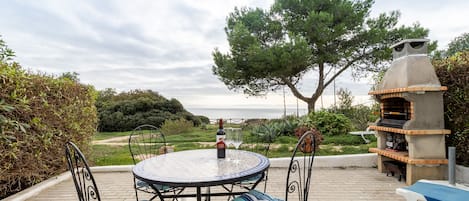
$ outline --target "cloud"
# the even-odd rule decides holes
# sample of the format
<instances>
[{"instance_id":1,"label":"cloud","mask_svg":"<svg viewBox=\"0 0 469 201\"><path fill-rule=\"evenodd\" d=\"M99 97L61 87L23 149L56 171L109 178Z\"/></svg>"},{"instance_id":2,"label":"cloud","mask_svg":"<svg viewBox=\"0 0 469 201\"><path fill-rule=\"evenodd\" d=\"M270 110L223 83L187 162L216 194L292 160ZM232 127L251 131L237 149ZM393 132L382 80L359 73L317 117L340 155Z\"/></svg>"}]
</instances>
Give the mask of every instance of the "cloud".
<instances>
[{"instance_id":1,"label":"cloud","mask_svg":"<svg viewBox=\"0 0 469 201\"><path fill-rule=\"evenodd\" d=\"M109 1L88 0L76 2L53 0L43 1L5 1L0 8L0 33L9 46L16 52L18 61L27 68L55 74L73 71L79 73L82 82L94 85L97 89L112 88L121 91L136 89L151 89L159 92L169 98L178 98L185 105L197 107L216 105L220 107L277 107L283 105L283 96L281 91L275 92L265 98L248 97L238 92L229 91L226 86L211 73L213 63L211 54L215 47L224 52L228 51L228 44L224 31L227 15L237 6L269 8L273 1L241 0L230 0L224 1L214 0L194 1L190 0L130 1L123 0ZM430 29L430 39L439 41L440 49L453 38L468 30L468 25L465 21L465 8L469 7L469 3L464 1L448 1L444 3L429 1L391 1L377 0L371 15L392 10L402 10L401 24L409 25L418 21L422 26ZM351 79L350 73L346 72L336 80L336 88L348 88L355 95L366 98L370 87L369 78L358 81ZM317 82L316 75L310 73L306 75L299 86L306 96L311 95ZM330 102L334 92L332 85L324 91L324 101ZM296 101L287 88L287 105L296 105Z\"/></svg>"},{"instance_id":2,"label":"cloud","mask_svg":"<svg viewBox=\"0 0 469 201\"><path fill-rule=\"evenodd\" d=\"M422 0L412 1L403 1L405 0L395 1L377 0L373 6L371 15L376 17L378 13L394 10L399 10L401 13L401 17L399 21L401 25L409 26L416 22L420 23L421 26L430 30L429 35L429 39L434 40L438 40L438 49L446 49L449 42L454 38L469 30L469 25L465 20L467 17L467 13L464 9L469 7L469 1L460 0L436 1L426 1Z\"/></svg>"}]
</instances>

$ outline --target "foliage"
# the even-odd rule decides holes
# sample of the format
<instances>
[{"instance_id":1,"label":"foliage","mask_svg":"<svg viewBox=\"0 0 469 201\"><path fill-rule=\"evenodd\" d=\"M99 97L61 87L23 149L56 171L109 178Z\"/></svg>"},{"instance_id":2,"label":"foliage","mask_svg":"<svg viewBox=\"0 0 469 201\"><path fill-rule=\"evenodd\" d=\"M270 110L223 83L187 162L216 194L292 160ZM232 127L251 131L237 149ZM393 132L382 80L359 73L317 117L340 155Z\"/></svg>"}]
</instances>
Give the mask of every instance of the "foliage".
<instances>
[{"instance_id":1,"label":"foliage","mask_svg":"<svg viewBox=\"0 0 469 201\"><path fill-rule=\"evenodd\" d=\"M63 72L59 78L66 79L68 79L72 81L78 82L80 81L79 78L79 74L75 72L65 72L64 74Z\"/></svg>"},{"instance_id":2,"label":"foliage","mask_svg":"<svg viewBox=\"0 0 469 201\"><path fill-rule=\"evenodd\" d=\"M290 136L294 135L295 131L294 131L298 126L299 121L295 118L287 118L283 119L275 119L271 120L271 124L273 124L277 129L279 133L279 135L286 136Z\"/></svg>"},{"instance_id":3,"label":"foliage","mask_svg":"<svg viewBox=\"0 0 469 201\"><path fill-rule=\"evenodd\" d=\"M457 151L456 156L457 163L462 165L469 166L469 140L469 114L469 51L461 52L443 60L436 60L433 62L438 76L442 85L448 87L448 89L444 94L445 123L445 127L451 130L452 134L447 136L447 146L455 146Z\"/></svg>"},{"instance_id":4,"label":"foliage","mask_svg":"<svg viewBox=\"0 0 469 201\"><path fill-rule=\"evenodd\" d=\"M373 1L369 0L356 1L346 0L323 1L319 0L304 1L294 0L276 0L271 9L265 11L260 9L244 8L236 9L228 16L225 29L230 48L229 53L222 53L216 48L213 53L214 64L212 71L230 90L239 90L249 95L262 95L270 91L274 91L286 85L297 98L307 103L309 112L314 111L314 104L327 86L347 69L352 69L354 75L359 77L369 71L376 72L382 69L387 64L391 57L390 45L403 39L410 38L420 38L428 36L428 30L423 28L418 23L410 27L397 26L400 13L396 11L381 14L375 18L369 18ZM316 71L318 79L316 89L311 96L305 96L298 90L297 85L304 75L310 71ZM436 49L436 42L432 42L430 49Z\"/></svg>"},{"instance_id":5,"label":"foliage","mask_svg":"<svg viewBox=\"0 0 469 201\"><path fill-rule=\"evenodd\" d=\"M99 116L99 124L98 129L101 131L126 131L131 130L140 125L147 124L153 125L159 127L163 124L165 120L177 120L181 118L192 121L193 125L198 126L202 123L202 119L206 122L208 118L206 117L196 116L185 110L182 104L174 98L169 100L155 92L148 90L144 91L140 90L134 90L117 94L113 89L106 89L99 92L96 104Z\"/></svg>"},{"instance_id":6,"label":"foliage","mask_svg":"<svg viewBox=\"0 0 469 201\"><path fill-rule=\"evenodd\" d=\"M368 123L376 121L379 117L374 111L379 111L379 107L377 103L371 107L361 104L352 106L353 98L350 90L344 89L339 89L337 93L339 98L339 105L328 110L330 112L338 113L344 115L351 120L352 124L352 130L364 130L368 127Z\"/></svg>"},{"instance_id":7,"label":"foliage","mask_svg":"<svg viewBox=\"0 0 469 201\"><path fill-rule=\"evenodd\" d=\"M0 199L63 172L66 168L63 147L66 142L70 140L76 143L85 153L89 153L89 144L92 136L95 132L97 123L96 109L94 105L95 92L92 87L83 85L69 79L55 78L51 76L26 72L19 64L11 60L12 52L5 51L6 47L1 40L0 47L1 54L0 69L0 126L1 130L0 137L0 190Z\"/></svg>"},{"instance_id":8,"label":"foliage","mask_svg":"<svg viewBox=\"0 0 469 201\"><path fill-rule=\"evenodd\" d=\"M196 118L199 118L201 123L204 124L210 124L210 119L208 117L200 115L196 115Z\"/></svg>"},{"instance_id":9,"label":"foliage","mask_svg":"<svg viewBox=\"0 0 469 201\"><path fill-rule=\"evenodd\" d=\"M15 55L14 51L9 48L8 47L1 37L1 34L0 37L0 62L3 63L8 63L8 62L13 60L13 58Z\"/></svg>"},{"instance_id":10,"label":"foliage","mask_svg":"<svg viewBox=\"0 0 469 201\"><path fill-rule=\"evenodd\" d=\"M271 143L276 140L277 137L280 136L280 130L277 126L277 124L263 124L255 127L251 130L251 134L254 136L258 136L259 137L259 141L267 143ZM253 140L251 141L256 141L254 140Z\"/></svg>"},{"instance_id":11,"label":"foliage","mask_svg":"<svg viewBox=\"0 0 469 201\"><path fill-rule=\"evenodd\" d=\"M16 141L16 137L12 134L15 134L10 130L19 131L23 133L26 133L26 129L31 127L28 124L19 122L15 120L13 120L2 114L3 113L10 113L14 111L16 109L12 106L7 104L2 100L0 98L0 140L2 140L8 143L11 143Z\"/></svg>"},{"instance_id":12,"label":"foliage","mask_svg":"<svg viewBox=\"0 0 469 201\"><path fill-rule=\"evenodd\" d=\"M451 41L448 45L448 49L447 49L445 54L448 56L452 56L457 53L459 52L468 51L469 49L469 33L465 33L460 36L457 37Z\"/></svg>"},{"instance_id":13,"label":"foliage","mask_svg":"<svg viewBox=\"0 0 469 201\"><path fill-rule=\"evenodd\" d=\"M250 130L260 125L267 123L270 120L264 119L248 119L243 122L242 127L243 129Z\"/></svg>"},{"instance_id":14,"label":"foliage","mask_svg":"<svg viewBox=\"0 0 469 201\"><path fill-rule=\"evenodd\" d=\"M253 135L259 136L262 138L260 140L264 142L273 142L280 136L292 136L294 133L295 128L298 126L298 121L295 119L284 119L280 120L272 120L262 124L253 127L251 131Z\"/></svg>"},{"instance_id":15,"label":"foliage","mask_svg":"<svg viewBox=\"0 0 469 201\"><path fill-rule=\"evenodd\" d=\"M314 151L318 151L320 147L319 147L324 139L321 133L317 129L313 128L312 128L301 126L302 127L297 127L295 130L295 137L296 135L299 140L307 131L311 131L313 134L315 138L315 144L316 150Z\"/></svg>"},{"instance_id":16,"label":"foliage","mask_svg":"<svg viewBox=\"0 0 469 201\"><path fill-rule=\"evenodd\" d=\"M177 120L165 120L162 126L161 127L161 131L162 131L164 135L171 135L178 134L189 131L193 128L193 124L192 122L182 118L181 118Z\"/></svg>"},{"instance_id":17,"label":"foliage","mask_svg":"<svg viewBox=\"0 0 469 201\"><path fill-rule=\"evenodd\" d=\"M331 136L347 134L352 128L352 124L351 122L345 115L341 114L333 113L323 110L324 111L319 111L314 113L310 113L306 118L310 119L310 122L312 122L313 126L320 131L323 135L327 136Z\"/></svg>"},{"instance_id":18,"label":"foliage","mask_svg":"<svg viewBox=\"0 0 469 201\"><path fill-rule=\"evenodd\" d=\"M435 56L435 58L440 59L453 56L457 53L459 52L468 51L469 49L469 33L465 33L461 35L452 40L448 45L448 49L441 51L438 52Z\"/></svg>"},{"instance_id":19,"label":"foliage","mask_svg":"<svg viewBox=\"0 0 469 201\"><path fill-rule=\"evenodd\" d=\"M342 88L340 88L337 92L338 97L339 101L338 109L350 109L352 106L353 98L352 93L350 90Z\"/></svg>"}]
</instances>

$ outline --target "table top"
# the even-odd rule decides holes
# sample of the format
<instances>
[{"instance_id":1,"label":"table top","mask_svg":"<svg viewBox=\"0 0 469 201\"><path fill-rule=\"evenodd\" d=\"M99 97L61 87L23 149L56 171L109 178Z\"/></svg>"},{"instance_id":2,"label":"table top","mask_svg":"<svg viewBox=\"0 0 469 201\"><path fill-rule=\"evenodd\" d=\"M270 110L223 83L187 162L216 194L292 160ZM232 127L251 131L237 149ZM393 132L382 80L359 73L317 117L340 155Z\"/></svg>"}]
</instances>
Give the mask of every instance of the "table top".
<instances>
[{"instance_id":1,"label":"table top","mask_svg":"<svg viewBox=\"0 0 469 201\"><path fill-rule=\"evenodd\" d=\"M196 187L225 184L243 180L263 172L268 168L270 164L268 159L264 156L256 153L246 151L226 149L226 158L222 159L218 159L216 149L201 149L199 150L192 150L168 153L147 159L136 164L133 169L134 175L138 178L149 183L170 185L173 186Z\"/></svg>"}]
</instances>

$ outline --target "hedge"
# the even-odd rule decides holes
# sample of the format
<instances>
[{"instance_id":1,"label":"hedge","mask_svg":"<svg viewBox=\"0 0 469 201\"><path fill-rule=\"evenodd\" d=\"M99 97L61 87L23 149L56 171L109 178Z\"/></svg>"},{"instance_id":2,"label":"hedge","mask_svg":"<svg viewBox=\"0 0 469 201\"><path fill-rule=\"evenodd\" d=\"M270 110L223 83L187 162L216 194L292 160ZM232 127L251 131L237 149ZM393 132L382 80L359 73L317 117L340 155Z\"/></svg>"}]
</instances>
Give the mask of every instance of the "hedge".
<instances>
[{"instance_id":1,"label":"hedge","mask_svg":"<svg viewBox=\"0 0 469 201\"><path fill-rule=\"evenodd\" d=\"M98 92L98 97L96 103L99 118L98 125L98 130L104 132L125 131L129 131L143 124L149 124L160 128L166 120L175 120L184 119L188 121L191 121L194 126L198 126L202 123L202 119L207 122L209 118L196 116L186 110L180 102L176 99L167 99L158 93L151 90L133 90L126 92L122 92L118 94L112 89L107 89Z\"/></svg>"},{"instance_id":2,"label":"hedge","mask_svg":"<svg viewBox=\"0 0 469 201\"><path fill-rule=\"evenodd\" d=\"M0 199L4 198L19 191L65 171L66 167L63 145L69 140L74 142L87 154L90 150L91 136L95 134L97 125L97 113L94 103L96 91L92 87L83 85L73 80L66 78L55 78L51 76L40 74L34 74L23 70L19 64L0 60L0 163Z\"/></svg>"},{"instance_id":3,"label":"hedge","mask_svg":"<svg viewBox=\"0 0 469 201\"><path fill-rule=\"evenodd\" d=\"M452 134L447 136L447 146L456 146L456 159L457 163L465 166L469 166L469 96L469 51L457 53L446 59L433 61L436 71L442 85L448 87L448 90L444 93L445 125L446 129L450 129Z\"/></svg>"}]
</instances>

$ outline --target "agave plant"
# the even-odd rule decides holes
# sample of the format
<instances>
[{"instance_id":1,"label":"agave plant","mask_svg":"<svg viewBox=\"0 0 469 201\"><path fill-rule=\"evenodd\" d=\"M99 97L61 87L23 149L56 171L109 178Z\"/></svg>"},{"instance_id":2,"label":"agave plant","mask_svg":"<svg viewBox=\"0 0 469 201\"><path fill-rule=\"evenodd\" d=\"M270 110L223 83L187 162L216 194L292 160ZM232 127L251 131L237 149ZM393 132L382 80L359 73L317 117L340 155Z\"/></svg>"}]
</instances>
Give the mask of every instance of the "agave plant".
<instances>
[{"instance_id":1,"label":"agave plant","mask_svg":"<svg viewBox=\"0 0 469 201\"><path fill-rule=\"evenodd\" d=\"M272 143L280 133L279 125L277 123L273 123L271 124L264 124L253 128L253 130L251 131L253 135L258 136L260 141L268 143Z\"/></svg>"}]
</instances>

